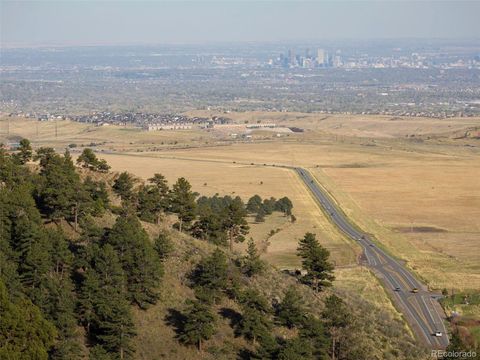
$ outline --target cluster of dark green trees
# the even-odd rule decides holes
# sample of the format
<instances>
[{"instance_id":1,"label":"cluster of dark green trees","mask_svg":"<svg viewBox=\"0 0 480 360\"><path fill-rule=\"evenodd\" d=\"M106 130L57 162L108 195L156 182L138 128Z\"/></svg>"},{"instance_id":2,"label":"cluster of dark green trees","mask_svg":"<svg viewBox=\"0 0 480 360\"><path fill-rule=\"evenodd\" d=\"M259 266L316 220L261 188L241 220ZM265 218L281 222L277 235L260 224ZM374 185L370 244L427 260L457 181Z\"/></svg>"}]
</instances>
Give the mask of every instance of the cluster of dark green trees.
<instances>
[{"instance_id":1,"label":"cluster of dark green trees","mask_svg":"<svg viewBox=\"0 0 480 360\"><path fill-rule=\"evenodd\" d=\"M186 301L186 308L183 313L183 322L177 330L179 340L186 344L196 345L201 351L204 342L212 337L217 331L218 316L215 305L220 303L225 296L236 301L241 311L233 325L235 334L250 341L255 350L245 350L244 356L255 359L328 359L332 356L339 359L356 358L350 350L343 332L353 324L353 316L341 299L335 295L327 297L324 309L320 317L314 316L305 303L296 287L289 287L281 300L276 302L251 287L249 282L241 276L251 277L262 273L265 269L265 265L259 258L254 243L250 240L246 256L236 260L230 258L218 248L209 256L202 259L190 274L191 285L195 292L195 299ZM328 252L326 258L318 252L325 254L313 234L306 234L299 244L299 253L307 264L306 268L315 270L315 274L309 276L305 282L311 285L317 290L329 285L326 281L334 280L330 273L333 269L328 262ZM296 335L288 338L275 336L275 329L280 327L296 330ZM320 271L320 262L325 269Z\"/></svg>"},{"instance_id":2,"label":"cluster of dark green trees","mask_svg":"<svg viewBox=\"0 0 480 360\"><path fill-rule=\"evenodd\" d=\"M82 153L77 159L77 164L81 165L83 168L87 168L94 171L103 172L107 172L110 168L106 160L102 159L98 159L93 150L89 148L85 148Z\"/></svg>"},{"instance_id":3,"label":"cluster of dark green trees","mask_svg":"<svg viewBox=\"0 0 480 360\"><path fill-rule=\"evenodd\" d=\"M283 213L287 216L291 217L292 221L295 221L295 217L292 213L293 205L291 201L288 197L284 197L278 200L273 197L269 199L263 199L258 195L253 195L248 201L246 205L247 212L251 214L255 214L255 222L262 222L265 220L265 216L272 214L273 211L278 211Z\"/></svg>"},{"instance_id":4,"label":"cluster of dark green trees","mask_svg":"<svg viewBox=\"0 0 480 360\"><path fill-rule=\"evenodd\" d=\"M40 148L34 154L28 141L23 139L19 150L11 154L0 148L0 315L0 359L84 359L88 353L91 360L131 359L134 353L135 328L132 313L134 307L145 310L158 301L165 261L175 248L168 234L162 232L152 241L139 220L158 224L166 214L175 214L178 218L177 229L217 245L216 250L198 262L188 278L195 295L193 299L187 300L178 329L178 340L187 345L195 345L202 351L204 342L217 333L217 316L230 316L221 311L222 300L227 297L236 302L242 313L234 313L231 319L235 334L251 341L251 346L242 354L249 358L268 359L364 359L359 340L355 336L358 332L358 322L341 298L333 295L326 298L324 310L317 317L303 301L296 287L289 287L281 300L269 298L254 286L256 276L265 272L267 268L251 238L245 256L237 256L225 251L225 247L244 240L249 230L246 219L249 214L263 215L276 211L292 216L292 203L288 198L263 200L256 194L245 205L240 198L227 196L198 197L186 179L181 178L170 187L162 175L156 174L143 185L128 173L118 174L111 187L88 176L80 177L68 152L61 156L50 148ZM307 233L299 243L297 253L302 260L303 271L298 277L301 282L318 292L331 285L334 279L328 251L320 245L313 234ZM78 164L92 171L107 171L108 165L99 167L95 154L83 151ZM113 225L105 228L99 227L96 218L111 210L118 215ZM112 190L122 199L122 206L116 207L110 203L109 194ZM281 327L292 329L290 337L277 336Z\"/></svg>"},{"instance_id":5,"label":"cluster of dark green trees","mask_svg":"<svg viewBox=\"0 0 480 360\"><path fill-rule=\"evenodd\" d=\"M234 243L243 242L249 230L247 222L247 216L252 213L261 214L263 222L265 216L275 211L280 211L292 217L292 203L287 197L277 200L273 198L262 201L258 195L252 197L246 205L240 197L222 196L215 195L211 197L202 196L198 197L198 193L193 192L190 183L184 178L179 178L175 184L170 188L164 176L156 174L148 180L148 184L141 184L137 186L137 180L125 171L114 180L113 189L122 200L125 207L133 209L141 220L155 223L159 223L163 216L169 213L177 215L178 219L176 226L179 231L186 231L196 238L208 241L217 245L228 246L232 249Z\"/></svg>"},{"instance_id":6,"label":"cluster of dark green trees","mask_svg":"<svg viewBox=\"0 0 480 360\"><path fill-rule=\"evenodd\" d=\"M162 274L162 260L170 250L168 240L162 234L153 244L134 213L130 213L126 207L111 229L96 228L92 219L102 214L109 206L107 184L89 179L81 180L67 151L63 157L50 148L41 148L34 154L25 150L27 142L23 141L19 152L12 154L0 149L0 344L0 359L80 359L85 357L85 344L80 329L84 327L91 359L128 359L133 352L132 339L135 333L131 312L132 303L143 310L157 301L159 284ZM38 171L33 171L23 164L32 160L38 160ZM69 225L73 232L67 236Z\"/></svg>"}]
</instances>

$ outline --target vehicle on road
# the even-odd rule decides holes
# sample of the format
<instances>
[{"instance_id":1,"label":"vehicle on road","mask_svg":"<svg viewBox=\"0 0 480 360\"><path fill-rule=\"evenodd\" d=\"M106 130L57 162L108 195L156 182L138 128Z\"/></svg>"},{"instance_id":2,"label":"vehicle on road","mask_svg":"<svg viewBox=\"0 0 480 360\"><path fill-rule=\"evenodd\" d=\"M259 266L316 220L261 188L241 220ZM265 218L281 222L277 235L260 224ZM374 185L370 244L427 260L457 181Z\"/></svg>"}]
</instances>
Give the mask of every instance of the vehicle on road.
<instances>
[{"instance_id":1,"label":"vehicle on road","mask_svg":"<svg viewBox=\"0 0 480 360\"><path fill-rule=\"evenodd\" d=\"M394 291L399 292L401 290L400 287L395 287Z\"/></svg>"},{"instance_id":2,"label":"vehicle on road","mask_svg":"<svg viewBox=\"0 0 480 360\"><path fill-rule=\"evenodd\" d=\"M412 288L411 292L414 293L418 293L419 289L418 291L418 288Z\"/></svg>"},{"instance_id":3,"label":"vehicle on road","mask_svg":"<svg viewBox=\"0 0 480 360\"><path fill-rule=\"evenodd\" d=\"M441 331L437 331L433 334L435 335L433 336L440 337L443 335Z\"/></svg>"}]
</instances>

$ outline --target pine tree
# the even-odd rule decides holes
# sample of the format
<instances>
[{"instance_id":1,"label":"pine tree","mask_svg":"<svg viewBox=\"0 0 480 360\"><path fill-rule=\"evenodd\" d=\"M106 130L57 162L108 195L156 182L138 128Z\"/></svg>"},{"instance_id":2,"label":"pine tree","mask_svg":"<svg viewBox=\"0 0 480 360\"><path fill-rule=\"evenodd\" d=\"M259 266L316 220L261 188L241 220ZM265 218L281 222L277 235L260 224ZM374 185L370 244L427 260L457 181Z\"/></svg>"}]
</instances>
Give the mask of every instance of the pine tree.
<instances>
[{"instance_id":1,"label":"pine tree","mask_svg":"<svg viewBox=\"0 0 480 360\"><path fill-rule=\"evenodd\" d=\"M313 354L316 359L325 359L329 358L328 353L328 338L323 322L312 315L307 315L299 331L299 336L303 339L307 340L311 345L312 350L313 348Z\"/></svg>"},{"instance_id":2,"label":"pine tree","mask_svg":"<svg viewBox=\"0 0 480 360\"><path fill-rule=\"evenodd\" d=\"M174 251L174 245L168 234L165 232L160 232L157 238L155 239L154 248L157 253L160 260L163 261L167 259L170 254Z\"/></svg>"},{"instance_id":3,"label":"pine tree","mask_svg":"<svg viewBox=\"0 0 480 360\"><path fill-rule=\"evenodd\" d=\"M116 354L119 359L128 359L132 357L134 350L132 341L135 334L135 330L129 303L127 299L125 274L120 261L114 248L109 243L101 247L95 245L91 251L90 264L92 271L96 271L92 275L98 279L98 288L101 291L96 291L97 284L94 278L92 288L92 295L94 314L91 318L90 333L92 338L108 352ZM85 279L82 286L85 286ZM83 287L83 290L90 290Z\"/></svg>"},{"instance_id":4,"label":"pine tree","mask_svg":"<svg viewBox=\"0 0 480 360\"><path fill-rule=\"evenodd\" d=\"M307 272L307 274L303 276L302 281L306 284L310 285L314 290L319 291L324 287L331 286L331 282L334 280L333 271L334 267L328 260L330 254L328 250L321 246L315 237L315 234L310 233L306 233L303 239L299 240L299 246L297 249L297 255L302 258L302 266Z\"/></svg>"},{"instance_id":5,"label":"pine tree","mask_svg":"<svg viewBox=\"0 0 480 360\"><path fill-rule=\"evenodd\" d=\"M31 144L29 140L24 138L25 139L20 140L19 144L18 153L17 157L18 157L20 164L25 164L32 159L32 149Z\"/></svg>"},{"instance_id":6,"label":"pine tree","mask_svg":"<svg viewBox=\"0 0 480 360\"><path fill-rule=\"evenodd\" d=\"M266 266L264 261L261 260L258 251L254 242L251 237L249 241L248 240L247 256L244 257L242 267L243 271L246 275L250 277L255 275L260 274L264 271Z\"/></svg>"},{"instance_id":7,"label":"pine tree","mask_svg":"<svg viewBox=\"0 0 480 360\"><path fill-rule=\"evenodd\" d=\"M260 223L265 221L265 211L263 206L261 206L258 210L256 215L255 218L255 222Z\"/></svg>"},{"instance_id":8,"label":"pine tree","mask_svg":"<svg viewBox=\"0 0 480 360\"><path fill-rule=\"evenodd\" d=\"M82 167L87 168L93 170L97 170L99 161L93 150L89 148L85 148L82 153L77 159L77 164L81 165Z\"/></svg>"},{"instance_id":9,"label":"pine tree","mask_svg":"<svg viewBox=\"0 0 480 360\"><path fill-rule=\"evenodd\" d=\"M128 201L132 200L133 196L133 190L135 182L132 176L126 172L122 172L114 181L114 183L112 187L115 193L123 199L121 200Z\"/></svg>"},{"instance_id":10,"label":"pine tree","mask_svg":"<svg viewBox=\"0 0 480 360\"><path fill-rule=\"evenodd\" d=\"M269 316L271 309L266 299L255 290L247 289L242 295L240 300L242 311L242 318L239 325L239 333L248 339L252 340L255 345L257 340L258 339L262 339L269 336L269 331L272 326Z\"/></svg>"},{"instance_id":11,"label":"pine tree","mask_svg":"<svg viewBox=\"0 0 480 360\"><path fill-rule=\"evenodd\" d=\"M228 206L224 217L223 226L227 234L229 240L230 246L230 250L233 250L233 242L243 242L245 238L244 235L248 234L249 226L247 225L246 216L247 215L245 207L242 201L239 197L236 197Z\"/></svg>"},{"instance_id":12,"label":"pine tree","mask_svg":"<svg viewBox=\"0 0 480 360\"><path fill-rule=\"evenodd\" d=\"M107 162L105 159L100 159L97 166L97 171L105 173L109 171L111 167Z\"/></svg>"},{"instance_id":13,"label":"pine tree","mask_svg":"<svg viewBox=\"0 0 480 360\"><path fill-rule=\"evenodd\" d=\"M194 300L186 302L190 306L185 314L185 322L182 327L179 337L180 341L186 344L193 344L197 345L199 351L202 351L202 347L203 341L210 339L216 332L215 325L215 316L208 305L198 300Z\"/></svg>"},{"instance_id":14,"label":"pine tree","mask_svg":"<svg viewBox=\"0 0 480 360\"><path fill-rule=\"evenodd\" d=\"M306 313L302 299L294 287L289 287L285 294L283 300L279 304L276 312L276 316L277 320L280 324L288 327L289 328L297 327L303 324L306 316Z\"/></svg>"},{"instance_id":15,"label":"pine tree","mask_svg":"<svg viewBox=\"0 0 480 360\"><path fill-rule=\"evenodd\" d=\"M282 345L280 351L279 349L277 360L310 360L317 359L313 354L313 349L311 344L307 340L300 337L296 337L291 339L286 340Z\"/></svg>"},{"instance_id":16,"label":"pine tree","mask_svg":"<svg viewBox=\"0 0 480 360\"><path fill-rule=\"evenodd\" d=\"M55 328L51 323L44 319L39 309L28 300L24 299L20 299L14 303L11 301L5 285L0 278L0 359L48 360L48 354L54 343L57 334Z\"/></svg>"},{"instance_id":17,"label":"pine tree","mask_svg":"<svg viewBox=\"0 0 480 360\"><path fill-rule=\"evenodd\" d=\"M199 219L194 223L191 229L191 234L195 237L203 240L207 240L212 243L216 245L222 246L227 245L227 236L223 228L223 217L221 212L216 212L210 207L200 206L198 210L199 215Z\"/></svg>"},{"instance_id":18,"label":"pine tree","mask_svg":"<svg viewBox=\"0 0 480 360\"><path fill-rule=\"evenodd\" d=\"M79 208L81 203L85 201L85 193L79 175L76 173L74 165L70 157L67 152L63 158L57 154L47 151L43 156L40 161L42 167L40 173L40 179L36 194L38 207L48 218L55 221L64 218L74 221L76 226L78 219Z\"/></svg>"},{"instance_id":19,"label":"pine tree","mask_svg":"<svg viewBox=\"0 0 480 360\"><path fill-rule=\"evenodd\" d=\"M168 204L168 187L165 188L166 182L163 184L159 178L152 178L160 184L158 185L144 185L140 187L138 194L138 207L139 217L143 220L158 224L160 223L161 214L166 211ZM162 175L156 174L158 177Z\"/></svg>"},{"instance_id":20,"label":"pine tree","mask_svg":"<svg viewBox=\"0 0 480 360\"><path fill-rule=\"evenodd\" d=\"M142 308L145 308L152 304L156 303L158 296L157 288L158 288L162 272L160 261L146 232L136 217L132 216L120 216L111 230L107 237L106 242L114 247L117 252L127 279L127 286L129 297L132 301Z\"/></svg>"},{"instance_id":21,"label":"pine tree","mask_svg":"<svg viewBox=\"0 0 480 360\"><path fill-rule=\"evenodd\" d=\"M195 199L195 194L191 190L191 186L189 182L184 178L179 178L172 188L171 195L171 212L178 214L179 224L179 231L181 232L185 224L189 224L195 217L195 210L196 206Z\"/></svg>"},{"instance_id":22,"label":"pine tree","mask_svg":"<svg viewBox=\"0 0 480 360\"><path fill-rule=\"evenodd\" d=\"M348 310L342 299L333 294L325 299L325 307L322 313L322 315L331 343L330 355L334 358L338 358L339 353L343 343L340 342L342 331L352 324L351 315Z\"/></svg>"},{"instance_id":23,"label":"pine tree","mask_svg":"<svg viewBox=\"0 0 480 360\"><path fill-rule=\"evenodd\" d=\"M246 210L250 213L258 213L258 212L262 206L262 200L260 196L258 195L253 195L248 201L246 206Z\"/></svg>"},{"instance_id":24,"label":"pine tree","mask_svg":"<svg viewBox=\"0 0 480 360\"><path fill-rule=\"evenodd\" d=\"M195 288L197 288L197 294L207 296L208 300L213 300L214 302L219 299L221 295L221 291L225 290L227 285L228 267L227 259L224 253L217 248L209 257L205 258L198 264L191 277Z\"/></svg>"},{"instance_id":25,"label":"pine tree","mask_svg":"<svg viewBox=\"0 0 480 360\"><path fill-rule=\"evenodd\" d=\"M275 202L275 210L283 212L286 216L290 216L292 213L293 205L291 201L288 197L284 197Z\"/></svg>"},{"instance_id":26,"label":"pine tree","mask_svg":"<svg viewBox=\"0 0 480 360\"><path fill-rule=\"evenodd\" d=\"M134 352L134 347L132 341L136 333L129 305L126 299L117 292L110 289L109 290L101 292L100 297L97 301L95 335L98 342L109 352L118 354L119 359L131 359Z\"/></svg>"},{"instance_id":27,"label":"pine tree","mask_svg":"<svg viewBox=\"0 0 480 360\"><path fill-rule=\"evenodd\" d=\"M87 335L91 337L91 325L97 321L95 310L95 305L98 294L101 290L100 285L100 280L97 273L94 268L87 267L83 272L78 292L77 307L78 315L80 322L85 328Z\"/></svg>"},{"instance_id":28,"label":"pine tree","mask_svg":"<svg viewBox=\"0 0 480 360\"><path fill-rule=\"evenodd\" d=\"M165 177L161 174L155 173L153 177L148 179L148 180L152 185L155 190L153 193L155 200L155 204L152 208L152 212L154 213L155 217L155 222L159 225L162 214L167 211L170 204L169 191L168 183Z\"/></svg>"}]
</instances>

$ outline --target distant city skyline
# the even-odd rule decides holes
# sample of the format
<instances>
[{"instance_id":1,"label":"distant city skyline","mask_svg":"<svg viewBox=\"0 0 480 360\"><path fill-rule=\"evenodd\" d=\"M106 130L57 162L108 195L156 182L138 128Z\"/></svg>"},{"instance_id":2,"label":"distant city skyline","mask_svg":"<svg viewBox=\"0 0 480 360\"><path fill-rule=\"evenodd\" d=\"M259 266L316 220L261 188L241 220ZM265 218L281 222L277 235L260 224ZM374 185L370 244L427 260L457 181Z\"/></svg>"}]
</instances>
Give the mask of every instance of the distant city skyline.
<instances>
[{"instance_id":1,"label":"distant city skyline","mask_svg":"<svg viewBox=\"0 0 480 360\"><path fill-rule=\"evenodd\" d=\"M170 44L180 43L189 44L237 42L264 42L339 39L437 38L480 38L480 23L477 18L480 13L480 1L377 1L373 2L347 1L330 2L320 1L290 1L268 2L234 1L215 2L193 1L148 2L134 1L0 1L1 24L1 44L6 47L17 46L67 45Z\"/></svg>"}]
</instances>

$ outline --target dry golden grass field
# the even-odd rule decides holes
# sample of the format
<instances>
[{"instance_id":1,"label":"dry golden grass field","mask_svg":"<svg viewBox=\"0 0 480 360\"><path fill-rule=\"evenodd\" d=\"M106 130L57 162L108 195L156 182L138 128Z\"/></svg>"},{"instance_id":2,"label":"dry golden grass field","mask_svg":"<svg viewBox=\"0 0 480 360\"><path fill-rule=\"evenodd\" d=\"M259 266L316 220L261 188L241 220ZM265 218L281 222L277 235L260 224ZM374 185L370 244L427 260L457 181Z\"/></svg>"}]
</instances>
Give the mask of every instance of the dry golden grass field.
<instances>
[{"instance_id":1,"label":"dry golden grass field","mask_svg":"<svg viewBox=\"0 0 480 360\"><path fill-rule=\"evenodd\" d=\"M330 224L323 216L321 212L300 180L292 171L286 169L197 160L186 160L162 158L158 157L154 154L103 154L102 158L106 159L113 169L118 171L126 170L145 179L150 177L157 172L164 174L171 184L179 177L183 176L191 182L194 191L207 195L219 194L223 195L240 196L246 201L251 195L258 194L263 198L273 196L277 198L287 196L292 200L297 221L292 224L285 217L274 214L263 224L252 224L252 231L250 235L258 242L260 247L264 248L265 241L271 230L281 229L268 239L269 244L264 255L270 262L280 267L293 267L298 266L299 262L295 254L298 240L307 231L316 233L320 241L331 251L334 261L339 265L354 264L360 248L343 238ZM242 250L244 246L239 245L237 249Z\"/></svg>"},{"instance_id":2,"label":"dry golden grass field","mask_svg":"<svg viewBox=\"0 0 480 360\"><path fill-rule=\"evenodd\" d=\"M368 116L280 113L223 113L240 123L262 121L301 127L307 131L275 139L247 142L219 141L213 134L198 130L186 131L142 132L136 129L117 127L99 127L62 121L58 121L58 137L54 138L54 122L39 123L39 137L36 131L37 122L23 119L10 121L10 135L29 137L36 146L50 145L60 148L72 143L87 145L91 142L100 143L97 149L116 152L102 154L116 171L127 170L145 179L157 172L163 173L172 182L181 175L190 180L195 190L203 194L238 195L245 199L256 193L263 197L286 195L293 200L298 221L293 225L280 216L271 217L263 224L252 224L251 236L266 250L265 258L279 267L297 267L299 262L294 253L298 239L307 231L315 232L322 243L330 250L337 265L344 266L355 264L360 248L343 238L327 221L297 177L290 170L263 165L279 164L302 166L309 169L332 194L346 212L362 227L373 234L393 254L402 259L434 288L480 289L480 263L478 259L480 244L480 140L453 140L451 135L479 125L479 119L471 118L447 119L395 118L384 116ZM1 136L5 135L6 119L0 122ZM280 229L275 235L269 236L271 229ZM412 141L411 134L422 139ZM208 115L205 111L195 115Z\"/></svg>"}]
</instances>

